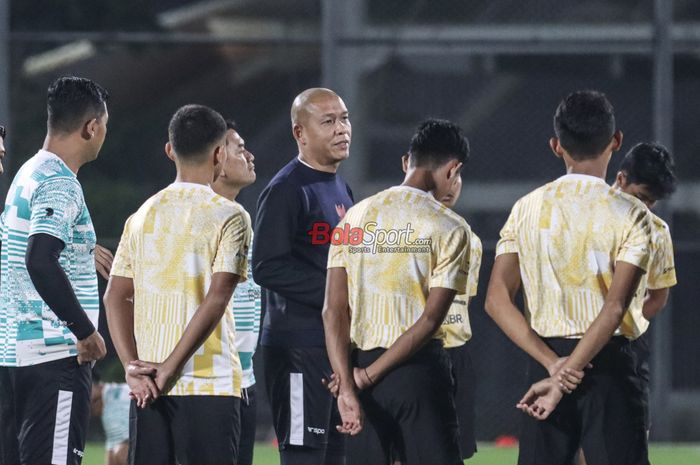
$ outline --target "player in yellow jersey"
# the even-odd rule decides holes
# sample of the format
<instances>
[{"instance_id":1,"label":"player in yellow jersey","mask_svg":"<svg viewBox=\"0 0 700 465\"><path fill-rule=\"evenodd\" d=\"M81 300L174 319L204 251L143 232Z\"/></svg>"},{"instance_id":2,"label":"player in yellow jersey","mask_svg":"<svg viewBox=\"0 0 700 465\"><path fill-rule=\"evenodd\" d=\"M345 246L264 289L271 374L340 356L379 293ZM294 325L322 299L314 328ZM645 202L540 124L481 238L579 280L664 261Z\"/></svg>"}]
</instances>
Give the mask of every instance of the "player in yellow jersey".
<instances>
[{"instance_id":1,"label":"player in yellow jersey","mask_svg":"<svg viewBox=\"0 0 700 465\"><path fill-rule=\"evenodd\" d=\"M240 205L216 194L210 186L219 174L227 156L225 145L226 123L216 111L200 105L188 105L179 109L171 119L166 153L175 163L178 172L175 182L151 197L127 220L111 271L111 276L104 300L112 339L127 374L127 381L136 400L132 402L130 416L130 464L170 464L223 465L236 463L240 423L241 364L235 346L234 313L227 311L236 284L247 277L247 258L251 235L250 218ZM136 372L151 368L154 380Z\"/></svg>"},{"instance_id":2,"label":"player in yellow jersey","mask_svg":"<svg viewBox=\"0 0 700 465\"><path fill-rule=\"evenodd\" d=\"M580 445L590 463L607 463L619 465L648 464L641 391L630 341L640 335L642 330L631 316L629 309L641 278L648 268L651 237L651 219L647 208L635 199L607 185L604 179L611 156L621 145L622 133L616 129L613 107L601 92L583 91L570 94L560 102L554 117L555 136L550 141L551 150L566 163L567 174L518 200L501 232L486 301L486 310L509 338L530 355L529 378L534 384L517 405L527 414L520 437L519 465L572 463ZM525 295L524 315L515 305L515 296L522 283Z\"/></svg>"},{"instance_id":3,"label":"player in yellow jersey","mask_svg":"<svg viewBox=\"0 0 700 465\"><path fill-rule=\"evenodd\" d=\"M666 148L657 143L641 143L634 146L625 156L619 167L614 187L640 200L651 210L659 200L669 197L676 189L676 180L672 156ZM649 321L661 311L667 302L671 287L677 284L671 235L667 224L660 218L652 213L652 238L651 255L648 272L642 279L632 306L630 312L640 328L647 328ZM645 428L648 436L651 423L650 419L649 400L650 371L649 362L650 353L649 330L647 329L631 344L637 358L637 372L642 385ZM586 463L581 455L580 464Z\"/></svg>"},{"instance_id":4,"label":"player in yellow jersey","mask_svg":"<svg viewBox=\"0 0 700 465\"><path fill-rule=\"evenodd\" d=\"M672 156L665 147L654 143L640 143L635 146L625 155L616 177L615 187L639 199L651 210L658 201L670 196L676 189L676 180ZM640 321L639 325L643 327L664 308L667 302L671 287L677 284L672 241L668 225L660 218L652 212L652 243L649 269L638 289L637 298L632 301L636 305L630 309L636 319ZM649 330L633 341L632 347L637 356L637 366L644 394L645 422L647 433L650 429L649 404Z\"/></svg>"},{"instance_id":5,"label":"player in yellow jersey","mask_svg":"<svg viewBox=\"0 0 700 465\"><path fill-rule=\"evenodd\" d=\"M428 119L411 139L408 170L403 184L383 191L353 206L332 233L323 317L329 358L339 383L338 405L342 420L339 430L348 434L347 463L388 464L394 448L404 464L461 464L449 358L444 350L442 324L455 295L467 293L471 231L465 220L439 202L453 187L468 156L468 142L458 127L446 121Z\"/></svg>"}]
</instances>

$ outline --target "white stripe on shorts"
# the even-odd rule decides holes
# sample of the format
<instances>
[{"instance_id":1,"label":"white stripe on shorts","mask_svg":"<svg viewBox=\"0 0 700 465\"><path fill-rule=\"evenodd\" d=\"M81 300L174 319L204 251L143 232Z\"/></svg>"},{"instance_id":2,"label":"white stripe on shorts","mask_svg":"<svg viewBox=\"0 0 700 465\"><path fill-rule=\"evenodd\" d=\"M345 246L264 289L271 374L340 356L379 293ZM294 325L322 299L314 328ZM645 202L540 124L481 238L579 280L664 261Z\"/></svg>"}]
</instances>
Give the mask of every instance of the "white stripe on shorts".
<instances>
[{"instance_id":1,"label":"white stripe on shorts","mask_svg":"<svg viewBox=\"0 0 700 465\"><path fill-rule=\"evenodd\" d=\"M68 448L72 402L73 393L69 391L58 390L58 394L57 407L55 421L53 441L53 450L51 463L54 465L66 465L68 456Z\"/></svg>"},{"instance_id":2,"label":"white stripe on shorts","mask_svg":"<svg viewBox=\"0 0 700 465\"><path fill-rule=\"evenodd\" d=\"M304 445L304 398L303 373L290 373L290 424L289 441L290 445Z\"/></svg>"}]
</instances>

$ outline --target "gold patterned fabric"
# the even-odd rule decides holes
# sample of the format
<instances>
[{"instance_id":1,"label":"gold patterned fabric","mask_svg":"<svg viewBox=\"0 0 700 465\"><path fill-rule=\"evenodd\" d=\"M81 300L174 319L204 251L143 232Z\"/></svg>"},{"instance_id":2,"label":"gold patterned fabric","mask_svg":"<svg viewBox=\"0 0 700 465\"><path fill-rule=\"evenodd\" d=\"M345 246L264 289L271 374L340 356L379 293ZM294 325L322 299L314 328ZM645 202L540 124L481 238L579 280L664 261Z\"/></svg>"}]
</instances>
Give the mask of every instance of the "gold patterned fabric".
<instances>
[{"instance_id":1,"label":"gold patterned fabric","mask_svg":"<svg viewBox=\"0 0 700 465\"><path fill-rule=\"evenodd\" d=\"M539 188L517 201L501 233L501 238L497 246L496 255L518 253L521 278L525 294L525 314L533 329L542 337L558 337L581 338L599 313L612 280L615 263L622 260L646 271L650 259L651 219L648 210L641 202L607 185L602 179L585 175L569 174ZM617 333L633 339L639 336L642 330L628 311Z\"/></svg>"},{"instance_id":2,"label":"gold patterned fabric","mask_svg":"<svg viewBox=\"0 0 700 465\"><path fill-rule=\"evenodd\" d=\"M249 215L240 205L216 194L209 186L187 183L173 183L149 199L127 220L111 271L111 275L132 278L134 283L134 332L140 359L155 362L163 362L181 338L187 325L204 299L214 273L223 272L239 275L243 281L247 276L247 257L252 233ZM240 361L235 346L235 329L233 313L227 310L214 331L186 364L180 376L168 395L240 395L242 373Z\"/></svg>"},{"instance_id":3,"label":"gold patterned fabric","mask_svg":"<svg viewBox=\"0 0 700 465\"><path fill-rule=\"evenodd\" d=\"M647 289L654 290L673 287L677 284L674 261L672 240L668 226L662 219L650 212L652 238L650 252L649 270L642 278L634 298L629 306L629 325L639 329L640 335L648 329L649 321L645 319L642 312L644 300Z\"/></svg>"},{"instance_id":4,"label":"gold patterned fabric","mask_svg":"<svg viewBox=\"0 0 700 465\"><path fill-rule=\"evenodd\" d=\"M351 316L350 340L358 349L388 348L423 314L430 287L440 287L456 290L459 295L467 292L471 231L465 220L435 200L430 193L406 186L396 186L381 192L357 204L348 211L332 238L328 263L328 268L345 267L348 277L348 287ZM440 340L444 337L441 328L434 336Z\"/></svg>"},{"instance_id":5,"label":"gold patterned fabric","mask_svg":"<svg viewBox=\"0 0 700 465\"><path fill-rule=\"evenodd\" d=\"M468 307L471 299L477 295L480 268L483 250L481 241L477 235L472 231L471 238L469 264L469 271L467 289L467 293L456 296L449 310L442 327L444 331L444 344L445 348L450 348L459 347L471 339L472 335L472 331L469 318Z\"/></svg>"}]
</instances>

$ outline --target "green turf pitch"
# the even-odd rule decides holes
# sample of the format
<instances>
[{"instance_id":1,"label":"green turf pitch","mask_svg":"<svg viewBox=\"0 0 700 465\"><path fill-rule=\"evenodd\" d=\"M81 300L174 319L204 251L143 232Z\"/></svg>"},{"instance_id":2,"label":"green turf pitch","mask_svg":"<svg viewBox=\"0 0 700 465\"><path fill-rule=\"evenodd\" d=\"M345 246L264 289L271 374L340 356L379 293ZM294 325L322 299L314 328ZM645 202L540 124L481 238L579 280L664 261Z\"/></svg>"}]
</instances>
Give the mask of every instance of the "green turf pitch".
<instances>
[{"instance_id":1,"label":"green turf pitch","mask_svg":"<svg viewBox=\"0 0 700 465\"><path fill-rule=\"evenodd\" d=\"M700 444L664 445L651 445L650 452L650 460L653 465L694 465L700 463ZM471 459L464 462L468 465L511 465L517 462L517 449L499 449L486 444L479 444L479 452ZM254 465L279 465L277 450L267 445L259 444L255 450ZM87 446L83 465L104 465L104 449L100 444L92 443Z\"/></svg>"}]
</instances>

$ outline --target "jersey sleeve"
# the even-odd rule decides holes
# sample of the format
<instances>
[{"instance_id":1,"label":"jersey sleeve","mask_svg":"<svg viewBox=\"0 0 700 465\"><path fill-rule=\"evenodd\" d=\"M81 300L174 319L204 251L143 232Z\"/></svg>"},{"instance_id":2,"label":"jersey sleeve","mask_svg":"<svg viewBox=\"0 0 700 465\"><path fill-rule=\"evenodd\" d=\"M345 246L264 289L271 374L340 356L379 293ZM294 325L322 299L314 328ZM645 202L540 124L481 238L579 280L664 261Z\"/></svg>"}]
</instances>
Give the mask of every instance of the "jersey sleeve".
<instances>
[{"instance_id":1,"label":"jersey sleeve","mask_svg":"<svg viewBox=\"0 0 700 465\"><path fill-rule=\"evenodd\" d=\"M481 241L477 235L472 232L471 246L469 262L469 271L467 291L468 297L473 297L477 295L479 276L483 250Z\"/></svg>"},{"instance_id":2,"label":"jersey sleeve","mask_svg":"<svg viewBox=\"0 0 700 465\"><path fill-rule=\"evenodd\" d=\"M331 244L329 250L327 268L347 268L347 258L346 254L347 250L347 246L341 243L339 244ZM344 218L340 222L337 226L337 228L342 229L344 228L347 220L347 213Z\"/></svg>"},{"instance_id":3,"label":"jersey sleeve","mask_svg":"<svg viewBox=\"0 0 700 465\"><path fill-rule=\"evenodd\" d=\"M669 229L664 225L655 238L656 240L648 273L648 280L647 287L652 290L669 288L677 284L672 241Z\"/></svg>"},{"instance_id":4,"label":"jersey sleeve","mask_svg":"<svg viewBox=\"0 0 700 465\"><path fill-rule=\"evenodd\" d=\"M496 247L496 256L513 253L518 253L517 240L517 228L516 228L518 217L517 219L519 208L517 202L512 209L510 214L506 222L500 232L500 238Z\"/></svg>"},{"instance_id":5,"label":"jersey sleeve","mask_svg":"<svg viewBox=\"0 0 700 465\"><path fill-rule=\"evenodd\" d=\"M430 277L430 288L439 287L456 290L458 295L467 293L467 284L470 266L469 262L470 254L470 240L471 232L465 227L457 227L438 238L438 243L436 248L436 255L435 264Z\"/></svg>"},{"instance_id":6,"label":"jersey sleeve","mask_svg":"<svg viewBox=\"0 0 700 465\"><path fill-rule=\"evenodd\" d=\"M224 272L235 274L240 276L242 281L247 280L248 258L248 253L250 245L252 233L249 216L243 211L238 211L225 222L222 228L221 236L212 269L213 273Z\"/></svg>"},{"instance_id":7,"label":"jersey sleeve","mask_svg":"<svg viewBox=\"0 0 700 465\"><path fill-rule=\"evenodd\" d=\"M68 245L72 240L74 226L80 217L84 206L84 201L81 187L77 180L66 177L58 177L46 181L39 185L32 198L31 205L31 214L29 236L41 233L48 234L61 240Z\"/></svg>"},{"instance_id":8,"label":"jersey sleeve","mask_svg":"<svg viewBox=\"0 0 700 465\"><path fill-rule=\"evenodd\" d=\"M132 257L133 257L130 226L133 217L129 217L125 223L122 235L113 260L110 276L119 276L133 279Z\"/></svg>"},{"instance_id":9,"label":"jersey sleeve","mask_svg":"<svg viewBox=\"0 0 700 465\"><path fill-rule=\"evenodd\" d=\"M628 219L630 226L616 257L616 261L620 261L629 263L647 272L650 258L651 230L651 220L649 212L645 209L637 208L633 208L629 214Z\"/></svg>"}]
</instances>

